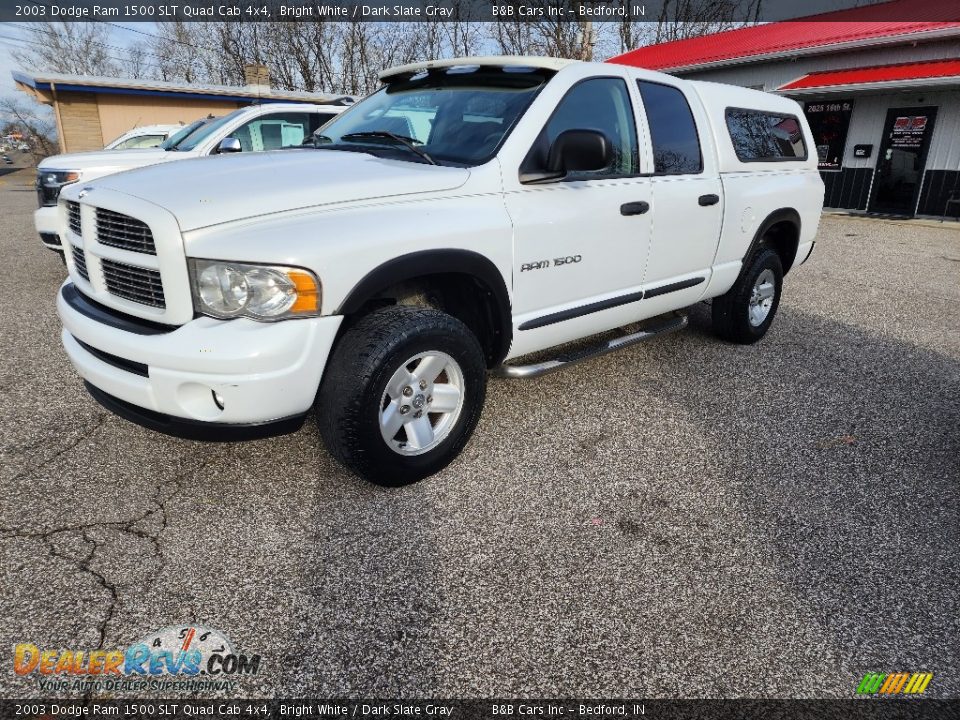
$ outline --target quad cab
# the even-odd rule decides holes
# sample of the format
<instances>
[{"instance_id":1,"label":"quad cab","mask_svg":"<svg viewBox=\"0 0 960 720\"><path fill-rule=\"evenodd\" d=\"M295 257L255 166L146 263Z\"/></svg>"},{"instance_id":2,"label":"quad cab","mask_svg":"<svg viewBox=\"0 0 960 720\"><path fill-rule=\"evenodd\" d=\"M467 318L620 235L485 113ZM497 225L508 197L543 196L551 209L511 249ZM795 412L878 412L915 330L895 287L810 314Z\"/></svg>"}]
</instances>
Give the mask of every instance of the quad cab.
<instances>
[{"instance_id":1,"label":"quad cab","mask_svg":"<svg viewBox=\"0 0 960 720\"><path fill-rule=\"evenodd\" d=\"M381 484L398 485L418 480L447 466L467 443L482 412L488 376L531 377L683 327L687 307L711 298L714 328L722 338L741 344L761 340L775 319L785 276L806 260L813 248L824 195L813 140L799 105L788 99L742 88L689 81L630 67L530 57L495 57L418 63L385 71L383 88L324 126L307 149L168 163L63 187L56 232L63 237L70 276L57 299L66 351L94 398L124 417L165 432L222 440L295 430L311 412L331 453L354 472ZM644 320L643 331L592 342L591 337ZM575 353L550 351L574 340L587 345ZM549 359L528 363L532 352Z\"/></svg>"}]
</instances>

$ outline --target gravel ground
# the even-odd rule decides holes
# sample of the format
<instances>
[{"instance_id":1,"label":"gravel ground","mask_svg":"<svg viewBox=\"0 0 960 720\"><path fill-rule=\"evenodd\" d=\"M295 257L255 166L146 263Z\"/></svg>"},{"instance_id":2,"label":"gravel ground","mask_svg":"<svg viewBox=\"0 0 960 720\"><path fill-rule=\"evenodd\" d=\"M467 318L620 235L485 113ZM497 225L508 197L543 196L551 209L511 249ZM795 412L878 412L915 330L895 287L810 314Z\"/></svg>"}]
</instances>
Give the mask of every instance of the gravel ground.
<instances>
[{"instance_id":1,"label":"gravel ground","mask_svg":"<svg viewBox=\"0 0 960 720\"><path fill-rule=\"evenodd\" d=\"M928 696L960 696L960 515L958 505L960 394L960 230L946 227L827 216L812 261L789 276L778 319L765 341L751 348L721 344L708 333L708 308L693 309L690 330L533 381L493 380L481 425L463 456L443 473L409 488L385 491L356 479L329 459L312 424L285 438L231 445L208 445L164 437L112 417L87 396L61 349L53 301L64 268L33 234L31 175L27 172L0 177L0 247L6 270L0 279L4 352L0 360L3 405L0 525L0 648L26 641L50 648L124 647L159 627L195 622L223 630L241 651L263 655L260 674L240 679L238 694L250 696L850 697L865 671L933 671ZM16 677L4 659L0 697L37 695L35 679Z\"/></svg>"}]
</instances>

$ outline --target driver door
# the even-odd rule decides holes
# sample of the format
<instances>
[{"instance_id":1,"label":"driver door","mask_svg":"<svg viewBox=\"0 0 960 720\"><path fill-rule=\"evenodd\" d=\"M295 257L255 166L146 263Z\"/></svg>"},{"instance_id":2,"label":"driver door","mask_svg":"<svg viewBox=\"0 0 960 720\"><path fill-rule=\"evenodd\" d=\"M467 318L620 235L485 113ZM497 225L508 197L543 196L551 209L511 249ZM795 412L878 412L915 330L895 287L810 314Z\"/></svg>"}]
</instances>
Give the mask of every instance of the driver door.
<instances>
[{"instance_id":1,"label":"driver door","mask_svg":"<svg viewBox=\"0 0 960 720\"><path fill-rule=\"evenodd\" d=\"M633 104L628 83L621 77L588 78L573 86L559 103L537 141L548 147L562 131L576 129L603 131L613 145L613 162L604 170L572 174L560 182L524 185L504 197L515 229L514 280L514 341L510 356L520 355L625 324L627 318L640 313L638 295L643 280L650 242L652 189L649 178L640 177L638 142Z\"/></svg>"}]
</instances>

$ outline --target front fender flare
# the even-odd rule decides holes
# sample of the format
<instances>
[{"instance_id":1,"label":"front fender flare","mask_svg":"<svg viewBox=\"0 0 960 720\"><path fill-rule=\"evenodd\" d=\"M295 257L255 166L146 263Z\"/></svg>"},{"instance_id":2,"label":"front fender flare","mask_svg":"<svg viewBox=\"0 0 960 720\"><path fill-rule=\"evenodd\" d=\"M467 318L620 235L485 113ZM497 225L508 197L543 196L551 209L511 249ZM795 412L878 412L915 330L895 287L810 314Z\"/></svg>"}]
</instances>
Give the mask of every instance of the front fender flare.
<instances>
[{"instance_id":1,"label":"front fender flare","mask_svg":"<svg viewBox=\"0 0 960 720\"><path fill-rule=\"evenodd\" d=\"M370 271L353 287L335 312L344 316L358 312L366 302L388 287L403 282L426 276L444 274L457 274L472 277L480 282L489 296L492 328L494 333L491 365L497 365L507 356L512 340L512 310L507 286L501 273L494 263L486 257L473 251L452 248L419 251L393 258Z\"/></svg>"}]
</instances>

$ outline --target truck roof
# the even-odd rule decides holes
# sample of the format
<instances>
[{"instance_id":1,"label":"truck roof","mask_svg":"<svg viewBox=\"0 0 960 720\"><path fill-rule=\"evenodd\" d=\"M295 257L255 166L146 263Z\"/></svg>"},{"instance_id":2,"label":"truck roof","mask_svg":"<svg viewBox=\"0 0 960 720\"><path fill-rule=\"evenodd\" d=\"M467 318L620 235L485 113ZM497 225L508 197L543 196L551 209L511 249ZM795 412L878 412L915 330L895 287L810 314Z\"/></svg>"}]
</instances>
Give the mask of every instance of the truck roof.
<instances>
[{"instance_id":1,"label":"truck roof","mask_svg":"<svg viewBox=\"0 0 960 720\"><path fill-rule=\"evenodd\" d=\"M431 69L448 67L469 66L512 67L527 67L542 68L557 71L571 64L579 62L575 60L559 58L528 56L469 56L465 57L437 60L423 61L394 67L381 72L379 76L381 81L401 75L413 74Z\"/></svg>"}]
</instances>

